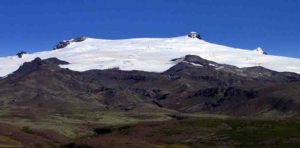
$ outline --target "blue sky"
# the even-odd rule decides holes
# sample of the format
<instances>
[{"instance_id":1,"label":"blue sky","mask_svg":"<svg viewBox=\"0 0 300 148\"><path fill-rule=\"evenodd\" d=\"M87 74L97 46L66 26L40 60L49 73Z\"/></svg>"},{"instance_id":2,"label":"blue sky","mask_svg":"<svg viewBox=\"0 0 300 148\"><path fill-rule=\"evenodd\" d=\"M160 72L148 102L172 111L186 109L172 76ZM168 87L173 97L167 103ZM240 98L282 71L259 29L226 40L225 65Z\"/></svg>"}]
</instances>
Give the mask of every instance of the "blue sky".
<instances>
[{"instance_id":1,"label":"blue sky","mask_svg":"<svg viewBox=\"0 0 300 148\"><path fill-rule=\"evenodd\" d=\"M51 49L57 42L61 40L79 36L85 36L99 38L117 39L122 38L149 37L171 37L184 35L191 31L198 31L204 39L208 41L229 46L249 49L253 49L260 46L270 53L276 55L281 55L300 58L300 1L296 0L185 0L23 0L0 0L0 56L12 55L21 50L32 52L47 50Z\"/></svg>"}]
</instances>

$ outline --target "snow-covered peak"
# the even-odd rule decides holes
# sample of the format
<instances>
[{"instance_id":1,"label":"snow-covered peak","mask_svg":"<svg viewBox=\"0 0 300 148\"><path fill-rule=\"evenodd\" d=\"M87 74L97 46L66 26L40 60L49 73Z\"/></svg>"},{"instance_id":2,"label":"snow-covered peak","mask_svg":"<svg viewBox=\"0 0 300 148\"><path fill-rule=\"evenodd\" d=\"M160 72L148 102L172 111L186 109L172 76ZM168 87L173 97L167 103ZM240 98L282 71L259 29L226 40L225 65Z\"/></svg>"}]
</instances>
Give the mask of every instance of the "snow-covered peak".
<instances>
[{"instance_id":1,"label":"snow-covered peak","mask_svg":"<svg viewBox=\"0 0 300 148\"><path fill-rule=\"evenodd\" d=\"M258 47L258 48L254 50L256 52L260 54L267 55L267 51L266 53L261 47Z\"/></svg>"},{"instance_id":2,"label":"snow-covered peak","mask_svg":"<svg viewBox=\"0 0 300 148\"><path fill-rule=\"evenodd\" d=\"M77 42L71 42L65 47L55 50L51 50L29 54L25 54L20 58L16 56L2 57L0 59L0 76L3 77L15 71L25 62L31 61L37 57L44 59L55 57L61 60L71 63L67 65L61 65L62 68L68 68L75 71L84 71L94 69L108 69L117 67L121 70L137 70L155 72L162 72L177 64L172 59L180 58L186 55L196 55L208 60L224 64L234 65L240 67L262 66L277 71L287 71L300 73L300 59L277 56L256 54L257 53L250 50L240 49L215 44L202 40L191 38L187 35L173 38L137 38L133 39L111 40L87 38L83 41Z\"/></svg>"},{"instance_id":3,"label":"snow-covered peak","mask_svg":"<svg viewBox=\"0 0 300 148\"><path fill-rule=\"evenodd\" d=\"M189 37L195 39L202 39L200 35L201 34L199 34L196 32L193 31L189 33L188 36Z\"/></svg>"}]
</instances>

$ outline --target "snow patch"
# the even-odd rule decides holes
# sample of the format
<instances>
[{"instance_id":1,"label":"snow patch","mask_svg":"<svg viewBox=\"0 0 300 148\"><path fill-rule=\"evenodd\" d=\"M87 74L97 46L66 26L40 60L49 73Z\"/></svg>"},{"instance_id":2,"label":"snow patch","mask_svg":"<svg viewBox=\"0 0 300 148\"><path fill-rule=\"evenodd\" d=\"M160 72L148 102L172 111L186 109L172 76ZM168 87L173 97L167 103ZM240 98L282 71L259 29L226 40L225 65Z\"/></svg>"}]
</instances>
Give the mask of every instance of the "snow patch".
<instances>
[{"instance_id":1,"label":"snow patch","mask_svg":"<svg viewBox=\"0 0 300 148\"><path fill-rule=\"evenodd\" d=\"M209 63L209 66L215 67L219 67L218 66L217 64Z\"/></svg>"},{"instance_id":2,"label":"snow patch","mask_svg":"<svg viewBox=\"0 0 300 148\"><path fill-rule=\"evenodd\" d=\"M216 67L215 70L220 70L224 68L224 66L219 66L221 67Z\"/></svg>"},{"instance_id":3,"label":"snow patch","mask_svg":"<svg viewBox=\"0 0 300 148\"><path fill-rule=\"evenodd\" d=\"M193 63L191 62L190 64L197 67L203 67L203 65L195 63Z\"/></svg>"}]
</instances>

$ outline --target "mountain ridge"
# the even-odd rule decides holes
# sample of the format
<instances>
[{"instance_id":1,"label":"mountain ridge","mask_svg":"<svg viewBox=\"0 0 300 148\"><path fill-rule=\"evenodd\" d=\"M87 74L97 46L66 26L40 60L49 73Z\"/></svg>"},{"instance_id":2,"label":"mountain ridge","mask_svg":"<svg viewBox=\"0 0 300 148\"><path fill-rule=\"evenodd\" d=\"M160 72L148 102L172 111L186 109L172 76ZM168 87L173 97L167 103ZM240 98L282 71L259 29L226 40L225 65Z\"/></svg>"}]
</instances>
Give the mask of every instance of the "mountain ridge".
<instances>
[{"instance_id":1,"label":"mountain ridge","mask_svg":"<svg viewBox=\"0 0 300 148\"><path fill-rule=\"evenodd\" d=\"M59 67L58 65L67 62L57 59L49 59L43 60L37 58L31 62L25 63L15 72L7 77L0 80L0 96L1 100L0 104L1 108L24 108L28 110L37 110L63 112L62 111L98 110L129 111L144 110L161 111L171 110L190 113L199 112L218 114L223 114L237 116L293 116L298 117L300 113L299 91L300 87L300 75L293 73L287 73L273 72L269 75L270 70L260 67L256 67L242 70L234 66L221 64L210 61L194 55L187 55L174 66L162 73L158 73L139 71L123 71L118 69L96 70L91 70L83 72L78 72ZM257 70L261 71L262 75L256 76ZM225 66L221 70L216 66ZM244 71L244 73L235 73L235 71Z\"/></svg>"}]
</instances>

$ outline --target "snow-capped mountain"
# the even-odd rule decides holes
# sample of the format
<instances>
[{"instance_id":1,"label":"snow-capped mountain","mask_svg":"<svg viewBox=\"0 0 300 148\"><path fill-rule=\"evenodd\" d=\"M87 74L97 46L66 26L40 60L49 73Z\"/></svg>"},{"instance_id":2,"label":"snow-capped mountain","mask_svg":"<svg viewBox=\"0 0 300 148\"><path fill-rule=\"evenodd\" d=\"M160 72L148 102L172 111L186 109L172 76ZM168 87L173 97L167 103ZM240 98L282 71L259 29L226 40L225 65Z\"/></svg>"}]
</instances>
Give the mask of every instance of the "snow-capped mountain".
<instances>
[{"instance_id":1,"label":"snow-capped mountain","mask_svg":"<svg viewBox=\"0 0 300 148\"><path fill-rule=\"evenodd\" d=\"M75 71L85 71L95 69L105 69L118 68L121 70L137 70L151 72L162 72L177 64L176 61L171 60L182 57L186 55L197 55L205 59L219 63L233 65L239 67L244 67L261 66L273 70L281 72L286 71L300 73L300 59L285 57L260 54L260 52L229 47L207 42L198 38L192 38L188 36L179 36L181 37L167 38L139 38L133 39L111 40L88 38L83 41L77 42L71 42L65 47L60 49L29 54L24 54L20 59L18 56L0 57L0 77L5 76L15 71L25 62L31 61L37 57L44 59L55 57L61 60L71 63L67 65L61 65L62 68L68 68Z\"/></svg>"},{"instance_id":2,"label":"snow-capped mountain","mask_svg":"<svg viewBox=\"0 0 300 148\"><path fill-rule=\"evenodd\" d=\"M299 92L300 84L300 74L288 72L277 72L252 63L249 58L262 61L266 65L279 70L287 70L288 66L299 66L299 60L288 58L264 55L254 51L237 49L217 45L200 40L198 36L180 37L165 39L143 39L113 40L101 40L88 38L83 41L70 40L61 42L51 51L29 54L21 51L17 56L2 58L3 75L9 75L0 79L0 108L27 108L37 110L64 111L97 110L129 111L148 110L161 112L162 110L169 109L181 112L197 112L236 115L264 115L271 116L275 115L300 116ZM231 64L242 66L255 66L246 68L240 68ZM214 59L215 61L208 60L201 57ZM272 66L272 60L278 65ZM223 61L222 63L214 62L218 60ZM91 69L106 69L104 70L89 70Z\"/></svg>"}]
</instances>

